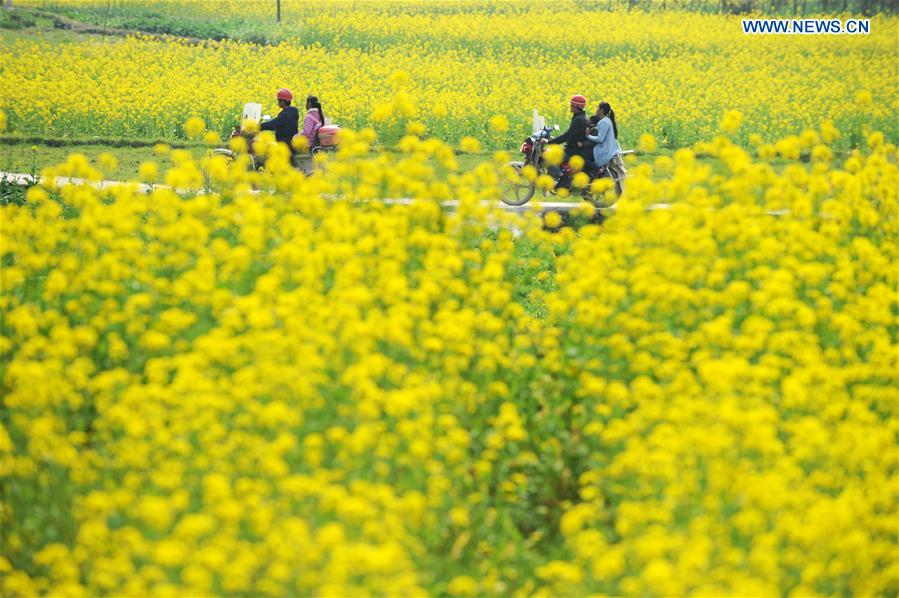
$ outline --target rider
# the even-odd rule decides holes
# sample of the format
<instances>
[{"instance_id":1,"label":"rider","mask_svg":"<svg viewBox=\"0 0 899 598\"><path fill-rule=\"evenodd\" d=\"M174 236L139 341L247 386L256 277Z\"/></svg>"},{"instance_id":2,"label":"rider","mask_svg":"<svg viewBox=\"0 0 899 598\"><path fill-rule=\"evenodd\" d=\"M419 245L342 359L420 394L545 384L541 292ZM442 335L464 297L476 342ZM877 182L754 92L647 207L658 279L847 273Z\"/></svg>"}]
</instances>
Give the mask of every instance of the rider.
<instances>
[{"instance_id":1,"label":"rider","mask_svg":"<svg viewBox=\"0 0 899 598\"><path fill-rule=\"evenodd\" d=\"M593 160L598 167L606 167L615 182L616 193L619 197L623 191L623 180L627 173L621 155L621 149L617 140L618 134L618 128L615 119L615 114L608 102L600 102L596 114L590 121L596 120L596 126L592 131L588 130L587 139L597 144L593 147Z\"/></svg>"},{"instance_id":2,"label":"rider","mask_svg":"<svg viewBox=\"0 0 899 598\"><path fill-rule=\"evenodd\" d=\"M573 155L580 155L585 158L592 153L589 148L583 147L587 144L586 133L588 126L588 120L584 110L586 103L586 99L583 95L577 94L570 99L569 105L572 116L569 127L564 133L546 142L550 144L565 143L565 147L563 163L567 162ZM562 176L562 169L558 166L551 166L547 171L559 182Z\"/></svg>"},{"instance_id":3,"label":"rider","mask_svg":"<svg viewBox=\"0 0 899 598\"><path fill-rule=\"evenodd\" d=\"M260 130L270 130L275 132L276 141L285 143L291 148L291 141L298 131L299 113L296 107L291 106L291 102L293 98L291 91L285 88L280 88L277 93L277 97L278 105L281 109L280 113L273 119L260 124Z\"/></svg>"},{"instance_id":4,"label":"rider","mask_svg":"<svg viewBox=\"0 0 899 598\"><path fill-rule=\"evenodd\" d=\"M306 98L305 106L306 112L303 122L302 129L295 138L293 145L295 152L293 159L294 164L301 169L304 174L308 176L312 174L312 149L318 145L318 130L326 123L320 102L317 97L311 95ZM298 144L297 140L301 140L305 143Z\"/></svg>"},{"instance_id":5,"label":"rider","mask_svg":"<svg viewBox=\"0 0 899 598\"><path fill-rule=\"evenodd\" d=\"M307 97L305 106L307 111L303 123L303 127L300 135L305 136L308 142L308 147L311 148L317 145L318 131L325 123L324 115L322 109L321 104L317 97L311 95Z\"/></svg>"}]
</instances>

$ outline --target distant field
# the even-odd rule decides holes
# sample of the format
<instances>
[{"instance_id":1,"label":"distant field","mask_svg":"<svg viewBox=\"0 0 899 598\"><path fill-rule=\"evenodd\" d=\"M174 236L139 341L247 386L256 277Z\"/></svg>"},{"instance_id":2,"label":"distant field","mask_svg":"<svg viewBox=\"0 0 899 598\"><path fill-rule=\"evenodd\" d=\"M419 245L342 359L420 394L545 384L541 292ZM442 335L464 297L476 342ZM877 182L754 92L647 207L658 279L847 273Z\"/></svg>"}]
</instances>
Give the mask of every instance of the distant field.
<instances>
[{"instance_id":1,"label":"distant field","mask_svg":"<svg viewBox=\"0 0 899 598\"><path fill-rule=\"evenodd\" d=\"M52 136L107 135L183 139L182 123L190 116L201 116L212 130L223 134L233 125L244 102L259 101L272 111L274 89L290 86L301 98L311 93L320 97L329 116L349 127L374 126L385 143L399 140L408 121L421 122L430 134L454 143L467 134L480 138L490 147L513 147L526 130L534 107L561 124L567 122L566 101L573 92L586 94L592 111L600 100L610 101L618 116L623 143L634 147L642 134L652 134L663 147L677 148L713 136L724 111L738 110L746 121L737 138L744 146L755 146L812 128L829 118L843 135L835 142L838 148L858 147L869 128L883 130L891 140L896 138L895 43L899 18L875 17L870 36L743 36L738 17L674 12L657 14L612 12L577 3L349 4L285 3L283 25L261 24L263 3L195 2L185 17L181 3L112 3L98 2L59 3L35 1L24 4L53 9L98 23L146 30L180 32L154 23L183 22L185 34L216 38L215 31L198 29L200 22L225 32L279 31L278 46L231 42L196 45L147 39L88 38L67 44L65 53L58 51L59 35L5 34L2 44L0 107L7 112L11 130ZM504 125L492 129L487 125L496 116Z\"/></svg>"}]
</instances>

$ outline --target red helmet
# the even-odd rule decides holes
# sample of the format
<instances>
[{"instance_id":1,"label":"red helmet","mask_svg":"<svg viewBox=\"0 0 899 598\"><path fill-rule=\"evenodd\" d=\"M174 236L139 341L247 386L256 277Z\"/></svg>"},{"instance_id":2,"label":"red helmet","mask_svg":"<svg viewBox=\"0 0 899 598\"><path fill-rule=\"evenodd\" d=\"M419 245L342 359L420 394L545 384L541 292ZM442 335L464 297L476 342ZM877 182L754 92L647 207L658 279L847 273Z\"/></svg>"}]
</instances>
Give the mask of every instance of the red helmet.
<instances>
[{"instance_id":1,"label":"red helmet","mask_svg":"<svg viewBox=\"0 0 899 598\"><path fill-rule=\"evenodd\" d=\"M291 91L285 88L280 88L277 93L277 100L283 100L292 101L293 97Z\"/></svg>"},{"instance_id":2,"label":"red helmet","mask_svg":"<svg viewBox=\"0 0 899 598\"><path fill-rule=\"evenodd\" d=\"M572 96L570 102L572 106L578 107L583 109L586 105L586 99L583 95L577 94Z\"/></svg>"}]
</instances>

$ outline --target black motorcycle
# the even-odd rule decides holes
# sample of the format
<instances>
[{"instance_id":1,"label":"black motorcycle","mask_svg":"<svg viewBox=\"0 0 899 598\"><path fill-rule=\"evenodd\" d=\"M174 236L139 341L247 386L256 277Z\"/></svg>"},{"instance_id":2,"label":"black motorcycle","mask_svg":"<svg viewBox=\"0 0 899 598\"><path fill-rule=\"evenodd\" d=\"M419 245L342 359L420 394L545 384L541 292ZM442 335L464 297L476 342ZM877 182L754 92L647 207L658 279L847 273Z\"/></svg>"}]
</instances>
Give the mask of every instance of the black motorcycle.
<instances>
[{"instance_id":1,"label":"black motorcycle","mask_svg":"<svg viewBox=\"0 0 899 598\"><path fill-rule=\"evenodd\" d=\"M536 190L536 181L539 176L548 173L548 166L545 161L544 154L547 145L545 141L550 139L552 132L560 130L557 124L552 127L544 126L523 141L520 151L524 157L523 161L508 162L507 167L513 170L503 190L501 201L507 205L518 206L526 204L533 196ZM604 207L608 205L603 194L593 194L590 188L593 181L600 178L611 178L605 166L598 167L591 162L585 162L583 172L587 174L589 180L580 191L582 198L595 207ZM554 190L562 188L571 189L571 182L576 172L569 162L561 164L562 176L556 183ZM526 166L532 166L536 171L536 175L531 181L521 173Z\"/></svg>"}]
</instances>

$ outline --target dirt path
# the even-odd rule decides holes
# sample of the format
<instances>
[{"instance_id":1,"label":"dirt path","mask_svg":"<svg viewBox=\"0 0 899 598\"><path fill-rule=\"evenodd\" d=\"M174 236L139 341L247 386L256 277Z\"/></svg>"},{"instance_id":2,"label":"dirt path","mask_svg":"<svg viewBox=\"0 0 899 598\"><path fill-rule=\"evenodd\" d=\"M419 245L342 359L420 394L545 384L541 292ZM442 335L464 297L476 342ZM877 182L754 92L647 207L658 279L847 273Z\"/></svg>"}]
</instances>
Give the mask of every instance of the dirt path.
<instances>
[{"instance_id":1,"label":"dirt path","mask_svg":"<svg viewBox=\"0 0 899 598\"><path fill-rule=\"evenodd\" d=\"M83 34L126 37L136 35L164 41L176 40L187 45L203 45L219 43L219 40L169 34L159 34L133 29L124 29L100 26L83 22L61 15L36 9L13 6L2 9L51 20L56 28Z\"/></svg>"}]
</instances>

